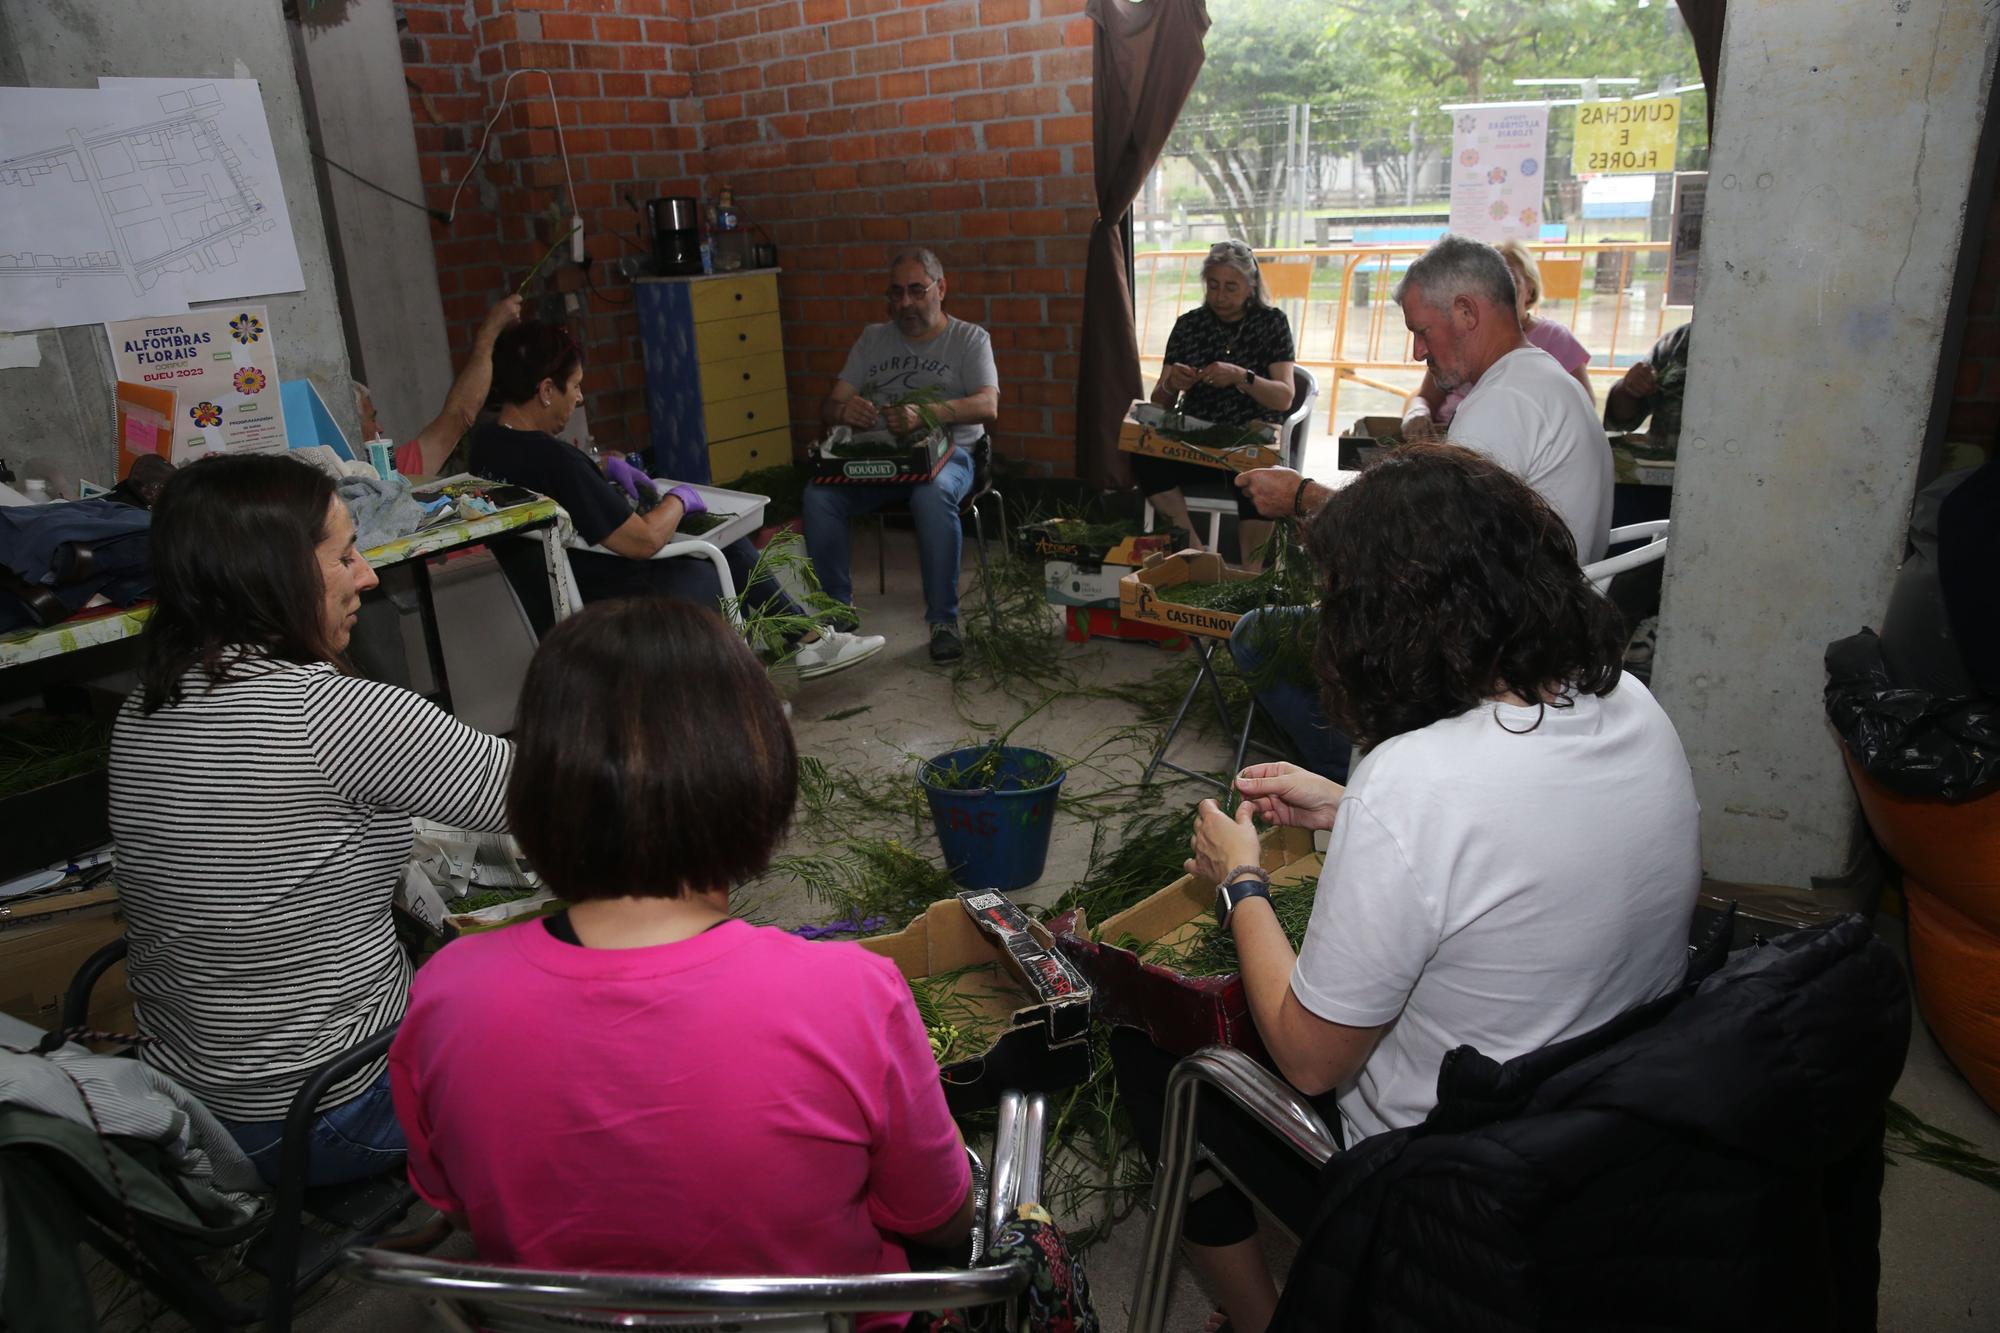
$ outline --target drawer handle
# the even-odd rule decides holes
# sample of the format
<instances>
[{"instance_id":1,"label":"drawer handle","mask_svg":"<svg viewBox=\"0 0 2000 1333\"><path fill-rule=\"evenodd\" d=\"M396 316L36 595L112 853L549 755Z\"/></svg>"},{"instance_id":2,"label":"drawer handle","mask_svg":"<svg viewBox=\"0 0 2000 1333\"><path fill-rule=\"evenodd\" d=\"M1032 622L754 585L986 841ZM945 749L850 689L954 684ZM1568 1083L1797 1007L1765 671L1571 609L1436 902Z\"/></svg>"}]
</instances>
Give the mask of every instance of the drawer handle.
<instances>
[{"instance_id":1,"label":"drawer handle","mask_svg":"<svg viewBox=\"0 0 2000 1333\"><path fill-rule=\"evenodd\" d=\"M754 421L755 417L754 411L746 411L746 420Z\"/></svg>"},{"instance_id":2,"label":"drawer handle","mask_svg":"<svg viewBox=\"0 0 2000 1333\"><path fill-rule=\"evenodd\" d=\"M747 342L747 332L739 332L739 342Z\"/></svg>"},{"instance_id":3,"label":"drawer handle","mask_svg":"<svg viewBox=\"0 0 2000 1333\"><path fill-rule=\"evenodd\" d=\"M743 372L741 376L743 381L748 382L752 377L750 372Z\"/></svg>"},{"instance_id":4,"label":"drawer handle","mask_svg":"<svg viewBox=\"0 0 2000 1333\"><path fill-rule=\"evenodd\" d=\"M739 302L743 299L743 293L738 292L733 294L733 299Z\"/></svg>"}]
</instances>

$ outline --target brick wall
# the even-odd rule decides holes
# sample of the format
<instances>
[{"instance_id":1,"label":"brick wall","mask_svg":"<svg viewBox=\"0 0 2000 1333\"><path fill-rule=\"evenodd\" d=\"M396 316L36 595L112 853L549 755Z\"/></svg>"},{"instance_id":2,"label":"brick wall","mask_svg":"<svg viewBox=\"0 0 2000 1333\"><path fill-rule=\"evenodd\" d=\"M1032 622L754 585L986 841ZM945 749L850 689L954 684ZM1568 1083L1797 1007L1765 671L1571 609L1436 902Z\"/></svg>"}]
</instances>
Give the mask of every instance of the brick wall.
<instances>
[{"instance_id":1,"label":"brick wall","mask_svg":"<svg viewBox=\"0 0 2000 1333\"><path fill-rule=\"evenodd\" d=\"M2000 190L1985 210L1983 246L1973 285L1963 347L1957 369L1946 437L1991 445L2000 431Z\"/></svg>"},{"instance_id":2,"label":"brick wall","mask_svg":"<svg viewBox=\"0 0 2000 1333\"><path fill-rule=\"evenodd\" d=\"M861 325L885 317L880 293L890 253L905 242L933 247L948 269L948 310L991 331L1002 382L1001 451L1045 475L1073 474L1074 384L1086 238L1094 216L1090 140L1090 25L1077 0L403 0L404 57L429 201L442 207L467 165L508 70L537 66L554 70L597 289L576 293L590 364L586 384L592 432L608 447L641 447L647 434L630 290L610 269L635 221L623 201L730 185L747 219L765 229L781 250L780 286L796 439L810 438L818 404ZM447 323L460 350L486 307L521 279L555 235L549 205L567 206L542 79L523 75L495 133L500 159L480 166L452 228L433 227ZM561 272L554 286L583 288L582 274Z\"/></svg>"},{"instance_id":3,"label":"brick wall","mask_svg":"<svg viewBox=\"0 0 2000 1333\"><path fill-rule=\"evenodd\" d=\"M554 257L535 287L544 317L566 317L587 348L586 407L592 433L607 448L642 448L648 439L636 321L629 287L614 277L613 263L630 250L618 237L637 239L638 222L624 198L691 192L697 183L698 126L688 121L694 55L687 45L688 0L400 0L402 51L427 202L442 209L469 164L511 71L547 68L561 105L562 130L592 263L588 275ZM432 226L444 313L457 364L487 308L525 279L555 239L568 232L570 205L546 79L525 73L512 81L507 111L495 125L488 156L461 194L454 223Z\"/></svg>"}]
</instances>

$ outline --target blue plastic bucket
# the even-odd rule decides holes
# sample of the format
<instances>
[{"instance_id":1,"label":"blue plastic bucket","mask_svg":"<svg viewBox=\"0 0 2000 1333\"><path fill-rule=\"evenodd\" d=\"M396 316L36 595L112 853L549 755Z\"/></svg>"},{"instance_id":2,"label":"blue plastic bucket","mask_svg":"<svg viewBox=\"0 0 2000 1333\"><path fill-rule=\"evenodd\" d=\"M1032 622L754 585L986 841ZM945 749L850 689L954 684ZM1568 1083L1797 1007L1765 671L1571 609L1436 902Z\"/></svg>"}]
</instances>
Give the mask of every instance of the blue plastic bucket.
<instances>
[{"instance_id":1,"label":"blue plastic bucket","mask_svg":"<svg viewBox=\"0 0 2000 1333\"><path fill-rule=\"evenodd\" d=\"M944 857L952 878L965 888L1011 890L1025 887L1040 878L1045 863L1060 787L1066 775L1052 757L1037 750L1007 746L1000 748L1000 761L991 784L970 790L940 784L941 776L970 769L988 755L990 746L974 746L935 756L921 764L918 776L926 791Z\"/></svg>"}]
</instances>

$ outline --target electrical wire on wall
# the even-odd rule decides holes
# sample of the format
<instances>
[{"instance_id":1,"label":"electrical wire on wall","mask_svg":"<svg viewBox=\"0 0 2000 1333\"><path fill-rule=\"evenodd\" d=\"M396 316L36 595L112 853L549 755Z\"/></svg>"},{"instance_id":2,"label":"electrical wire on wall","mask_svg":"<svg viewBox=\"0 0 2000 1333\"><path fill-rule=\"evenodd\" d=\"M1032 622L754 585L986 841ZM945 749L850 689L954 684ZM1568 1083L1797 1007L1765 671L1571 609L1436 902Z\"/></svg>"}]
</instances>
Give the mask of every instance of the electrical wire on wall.
<instances>
[{"instance_id":1,"label":"electrical wire on wall","mask_svg":"<svg viewBox=\"0 0 2000 1333\"><path fill-rule=\"evenodd\" d=\"M511 71L502 83L500 103L486 124L472 162L460 179L447 206L445 222L448 226L455 217L457 203L465 185L484 158L493 128L509 104L511 83L522 74L541 74L547 82L559 151L563 163L573 219L577 219L580 228L580 212L577 205L573 175L567 153L560 112L560 103L556 93L551 72L538 66ZM577 233L580 244L581 233Z\"/></svg>"}]
</instances>

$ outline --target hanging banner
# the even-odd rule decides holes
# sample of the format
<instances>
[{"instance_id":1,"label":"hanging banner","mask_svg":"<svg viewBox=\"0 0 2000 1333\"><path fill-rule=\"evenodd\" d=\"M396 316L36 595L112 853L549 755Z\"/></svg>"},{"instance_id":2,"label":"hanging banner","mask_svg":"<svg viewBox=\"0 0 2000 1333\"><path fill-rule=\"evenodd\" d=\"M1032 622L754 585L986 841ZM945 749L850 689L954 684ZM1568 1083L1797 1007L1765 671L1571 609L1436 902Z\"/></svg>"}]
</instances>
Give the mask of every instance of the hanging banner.
<instances>
[{"instance_id":1,"label":"hanging banner","mask_svg":"<svg viewBox=\"0 0 2000 1333\"><path fill-rule=\"evenodd\" d=\"M1455 114L1449 226L1453 233L1491 243L1513 238L1532 241L1540 238L1548 109L1541 106L1496 106L1463 109Z\"/></svg>"},{"instance_id":2,"label":"hanging banner","mask_svg":"<svg viewBox=\"0 0 2000 1333\"><path fill-rule=\"evenodd\" d=\"M228 305L170 316L106 324L118 381L171 390L175 397L170 453L162 439L160 449L176 466L213 453L272 453L288 448L274 343L264 306Z\"/></svg>"},{"instance_id":3,"label":"hanging banner","mask_svg":"<svg viewBox=\"0 0 2000 1333\"><path fill-rule=\"evenodd\" d=\"M1671 247L1665 304L1675 306L1691 306L1695 304L1696 282L1708 172L1680 172L1675 175L1671 235Z\"/></svg>"},{"instance_id":4,"label":"hanging banner","mask_svg":"<svg viewBox=\"0 0 2000 1333\"><path fill-rule=\"evenodd\" d=\"M1576 175L1669 172L1676 166L1681 97L1672 96L1630 101L1587 102L1577 106L1572 170Z\"/></svg>"}]
</instances>

